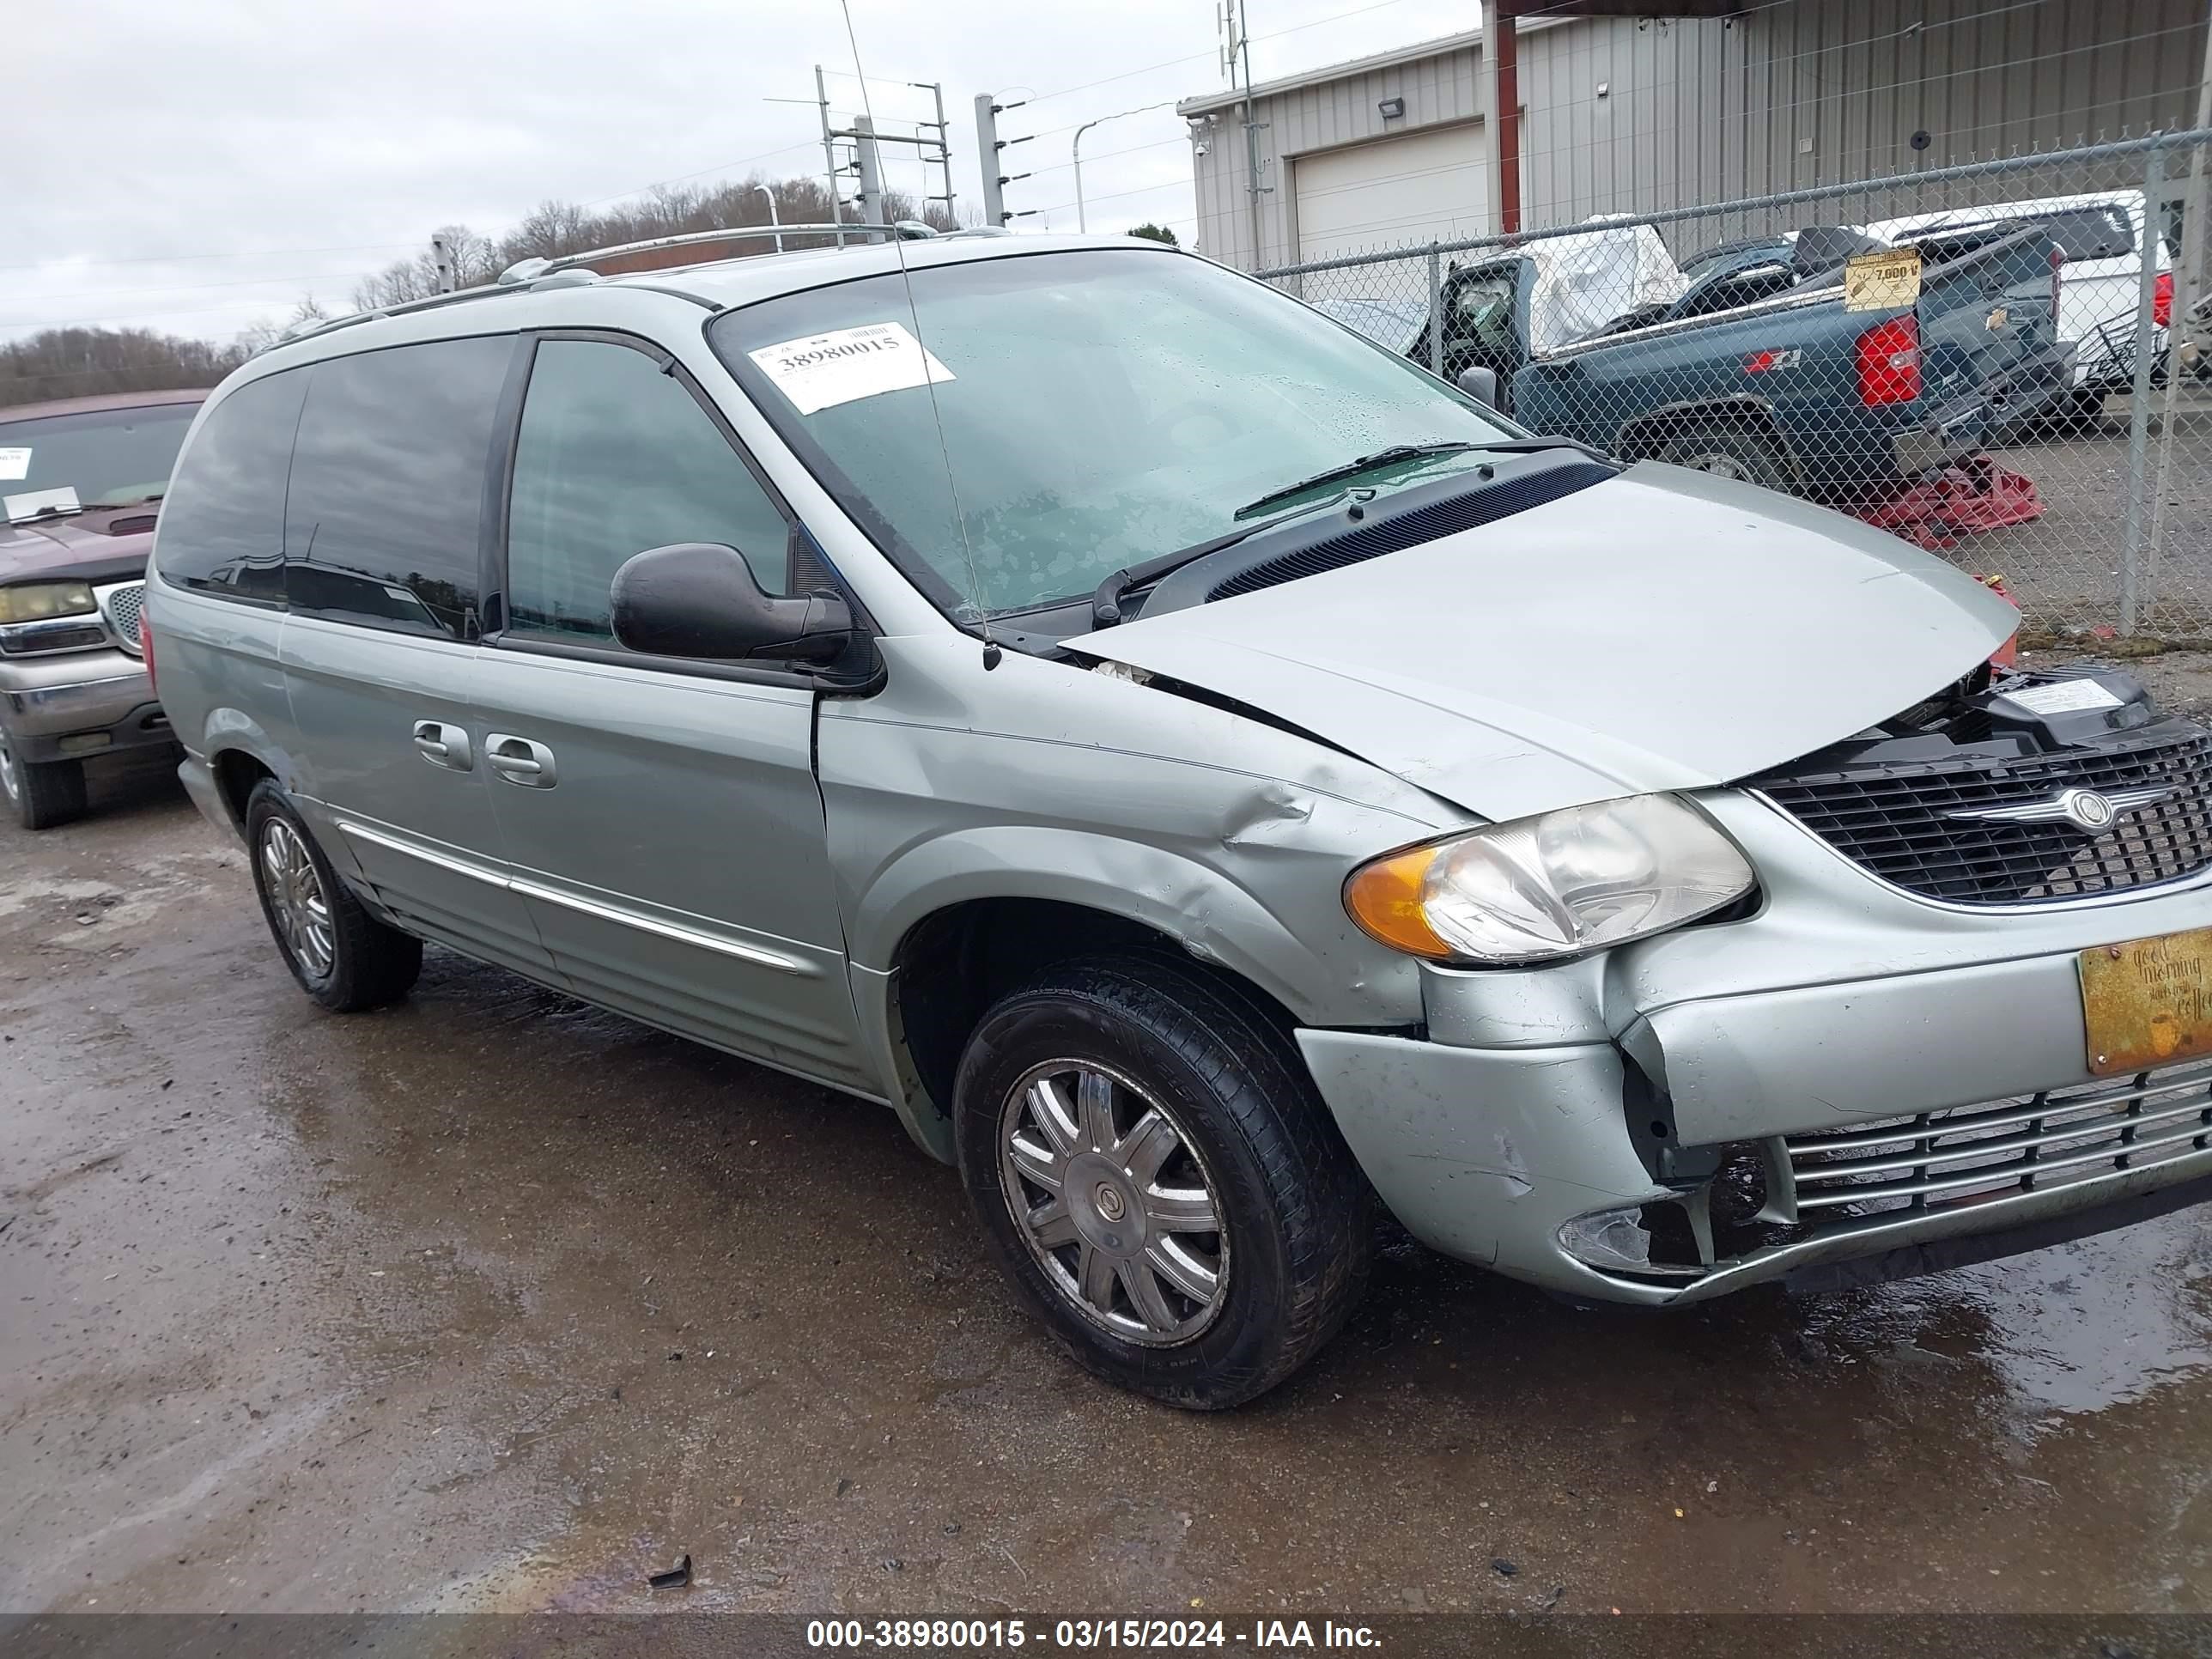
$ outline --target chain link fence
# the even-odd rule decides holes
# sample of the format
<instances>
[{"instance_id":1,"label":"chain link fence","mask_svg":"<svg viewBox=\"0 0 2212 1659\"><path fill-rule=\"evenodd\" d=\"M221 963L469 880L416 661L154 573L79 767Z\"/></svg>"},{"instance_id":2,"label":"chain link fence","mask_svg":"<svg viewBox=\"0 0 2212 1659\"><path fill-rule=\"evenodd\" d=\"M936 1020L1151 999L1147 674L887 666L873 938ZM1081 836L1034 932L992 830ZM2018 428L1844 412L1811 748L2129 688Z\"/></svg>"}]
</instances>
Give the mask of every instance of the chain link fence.
<instances>
[{"instance_id":1,"label":"chain link fence","mask_svg":"<svg viewBox=\"0 0 2212 1659\"><path fill-rule=\"evenodd\" d=\"M2022 607L2028 635L2212 639L2212 362L2202 357L2209 131L2191 131L1938 168L1919 173L1344 257L1255 273L1361 332L1495 401L1534 432L1564 434L1621 459L1668 460L1820 501L1908 538L2003 586Z\"/></svg>"}]
</instances>

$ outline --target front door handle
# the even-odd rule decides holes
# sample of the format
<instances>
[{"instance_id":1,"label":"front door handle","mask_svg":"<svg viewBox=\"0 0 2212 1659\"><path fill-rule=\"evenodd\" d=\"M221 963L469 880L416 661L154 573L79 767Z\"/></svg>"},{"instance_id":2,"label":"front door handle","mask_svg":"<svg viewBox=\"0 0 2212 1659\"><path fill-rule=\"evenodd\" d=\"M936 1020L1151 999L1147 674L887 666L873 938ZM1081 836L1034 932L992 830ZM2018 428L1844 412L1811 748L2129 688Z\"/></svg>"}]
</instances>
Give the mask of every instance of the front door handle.
<instances>
[{"instance_id":1,"label":"front door handle","mask_svg":"<svg viewBox=\"0 0 2212 1659\"><path fill-rule=\"evenodd\" d=\"M553 752L543 744L513 735L493 732L487 735L486 757L490 767L509 781L526 787L550 788L557 782L557 768Z\"/></svg>"},{"instance_id":2,"label":"front door handle","mask_svg":"<svg viewBox=\"0 0 2212 1659\"><path fill-rule=\"evenodd\" d=\"M465 727L429 720L416 721L412 727L412 740L420 755L429 763L460 771L471 770L472 761L469 736Z\"/></svg>"}]
</instances>

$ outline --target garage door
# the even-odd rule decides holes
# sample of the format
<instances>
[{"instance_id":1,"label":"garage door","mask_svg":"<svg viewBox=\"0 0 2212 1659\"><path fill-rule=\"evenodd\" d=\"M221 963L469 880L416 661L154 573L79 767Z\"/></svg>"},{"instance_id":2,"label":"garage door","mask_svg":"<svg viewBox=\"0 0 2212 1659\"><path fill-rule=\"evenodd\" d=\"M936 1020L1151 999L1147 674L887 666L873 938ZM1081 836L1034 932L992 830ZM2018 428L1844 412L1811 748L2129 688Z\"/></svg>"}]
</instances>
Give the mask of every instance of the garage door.
<instances>
[{"instance_id":1,"label":"garage door","mask_svg":"<svg viewBox=\"0 0 2212 1659\"><path fill-rule=\"evenodd\" d=\"M1300 258L1308 261L1414 242L1480 234L1494 228L1489 222L1486 159L1481 125L1470 124L1420 131L1362 145L1296 157L1293 167Z\"/></svg>"}]
</instances>

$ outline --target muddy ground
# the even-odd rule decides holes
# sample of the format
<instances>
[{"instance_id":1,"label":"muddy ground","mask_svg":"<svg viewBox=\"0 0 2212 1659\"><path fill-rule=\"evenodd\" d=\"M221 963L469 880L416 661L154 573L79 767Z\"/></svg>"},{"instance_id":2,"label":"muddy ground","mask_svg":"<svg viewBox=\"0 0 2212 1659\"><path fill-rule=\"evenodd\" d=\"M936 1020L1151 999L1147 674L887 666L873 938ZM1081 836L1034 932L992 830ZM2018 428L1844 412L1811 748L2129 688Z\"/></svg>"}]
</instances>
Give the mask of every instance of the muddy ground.
<instances>
[{"instance_id":1,"label":"muddy ground","mask_svg":"<svg viewBox=\"0 0 2212 1659\"><path fill-rule=\"evenodd\" d=\"M955 1180L913 1149L889 1115L434 951L413 999L374 1016L327 1017L295 993L264 933L238 848L199 819L163 770L106 779L96 817L36 837L0 827L0 1610L632 1608L668 1605L643 1579L688 1552L696 1566L687 1606L788 1611L1393 1612L1424 1608L2203 1610L2212 1603L2212 1220L2194 1213L1967 1273L1817 1299L1761 1291L1673 1316L1583 1314L1405 1245L1392 1248L1354 1324L1301 1378L1237 1415L1193 1418L1109 1391L1064 1364L985 1268Z\"/></svg>"}]
</instances>

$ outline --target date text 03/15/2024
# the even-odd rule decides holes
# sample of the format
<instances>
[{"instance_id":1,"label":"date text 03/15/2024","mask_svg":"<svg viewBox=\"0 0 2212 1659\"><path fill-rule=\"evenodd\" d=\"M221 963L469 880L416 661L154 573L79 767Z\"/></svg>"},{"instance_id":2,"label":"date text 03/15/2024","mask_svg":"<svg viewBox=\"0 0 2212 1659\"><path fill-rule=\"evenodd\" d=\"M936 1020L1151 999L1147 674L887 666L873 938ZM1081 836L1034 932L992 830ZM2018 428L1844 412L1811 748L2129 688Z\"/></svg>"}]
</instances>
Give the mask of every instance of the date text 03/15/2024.
<instances>
[{"instance_id":1,"label":"date text 03/15/2024","mask_svg":"<svg viewBox=\"0 0 2212 1659\"><path fill-rule=\"evenodd\" d=\"M1298 1620L1261 1620L1242 1629L1218 1619L1061 1619L1047 1623L1020 1619L969 1620L941 1619L811 1620L805 1636L809 1648L879 1650L1011 1650L1036 1644L1061 1650L1169 1650L1241 1646L1255 1650L1375 1649L1382 1645L1380 1636L1365 1625Z\"/></svg>"}]
</instances>

